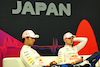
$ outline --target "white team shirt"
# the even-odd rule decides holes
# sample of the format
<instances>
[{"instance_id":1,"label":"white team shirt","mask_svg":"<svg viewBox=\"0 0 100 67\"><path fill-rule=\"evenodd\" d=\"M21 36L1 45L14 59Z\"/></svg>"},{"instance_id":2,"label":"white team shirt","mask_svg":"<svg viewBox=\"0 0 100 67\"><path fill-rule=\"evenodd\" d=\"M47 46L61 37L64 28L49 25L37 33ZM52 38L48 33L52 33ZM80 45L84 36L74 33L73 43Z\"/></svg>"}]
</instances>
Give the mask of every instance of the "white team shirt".
<instances>
[{"instance_id":1,"label":"white team shirt","mask_svg":"<svg viewBox=\"0 0 100 67\"><path fill-rule=\"evenodd\" d=\"M81 42L77 45L73 47L71 47L67 45L66 45L60 49L59 48L58 54L59 60L59 64L64 64L69 63L69 64L76 60L82 58L78 55L78 51L82 49L85 45L87 42L87 38L83 37L78 37L73 39L75 40L73 41L77 41Z\"/></svg>"},{"instance_id":2,"label":"white team shirt","mask_svg":"<svg viewBox=\"0 0 100 67\"><path fill-rule=\"evenodd\" d=\"M33 67L35 66L33 65L38 65L34 67L39 67L41 66L39 64L40 56L37 52L37 51L33 49L29 46L25 45L24 44L20 52L20 57L22 61L26 66L27 67Z\"/></svg>"}]
</instances>

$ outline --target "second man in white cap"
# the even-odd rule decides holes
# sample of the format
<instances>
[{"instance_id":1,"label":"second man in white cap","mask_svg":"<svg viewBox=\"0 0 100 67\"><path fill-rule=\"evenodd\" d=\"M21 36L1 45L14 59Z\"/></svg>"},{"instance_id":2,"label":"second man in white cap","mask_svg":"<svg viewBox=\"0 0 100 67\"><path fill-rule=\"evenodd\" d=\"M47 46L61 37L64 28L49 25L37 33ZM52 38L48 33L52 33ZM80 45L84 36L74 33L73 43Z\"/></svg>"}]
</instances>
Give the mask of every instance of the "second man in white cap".
<instances>
[{"instance_id":1,"label":"second man in white cap","mask_svg":"<svg viewBox=\"0 0 100 67\"><path fill-rule=\"evenodd\" d=\"M75 35L71 34L73 33L68 32L64 34L63 39L64 43L65 43L64 47L60 48L58 52L59 62L59 64L75 64L83 61L83 58L78 55L78 51L82 49L85 45L87 42L87 38L83 37L77 37L76 39ZM74 41L76 41L81 42L79 44L73 47L74 46L72 46Z\"/></svg>"}]
</instances>

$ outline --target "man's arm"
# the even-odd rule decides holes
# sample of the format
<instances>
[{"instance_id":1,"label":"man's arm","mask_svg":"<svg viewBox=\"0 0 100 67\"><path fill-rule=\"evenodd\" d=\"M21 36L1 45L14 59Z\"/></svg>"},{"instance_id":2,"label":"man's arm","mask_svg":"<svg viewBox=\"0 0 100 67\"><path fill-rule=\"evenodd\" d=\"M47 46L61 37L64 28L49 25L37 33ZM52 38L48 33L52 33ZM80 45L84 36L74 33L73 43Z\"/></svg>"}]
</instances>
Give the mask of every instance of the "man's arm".
<instances>
[{"instance_id":1,"label":"man's arm","mask_svg":"<svg viewBox=\"0 0 100 67\"><path fill-rule=\"evenodd\" d=\"M78 38L74 38L74 42L75 41L81 42L72 48L79 48L77 49L78 51L81 50L86 44L88 39L85 37L76 37Z\"/></svg>"}]
</instances>

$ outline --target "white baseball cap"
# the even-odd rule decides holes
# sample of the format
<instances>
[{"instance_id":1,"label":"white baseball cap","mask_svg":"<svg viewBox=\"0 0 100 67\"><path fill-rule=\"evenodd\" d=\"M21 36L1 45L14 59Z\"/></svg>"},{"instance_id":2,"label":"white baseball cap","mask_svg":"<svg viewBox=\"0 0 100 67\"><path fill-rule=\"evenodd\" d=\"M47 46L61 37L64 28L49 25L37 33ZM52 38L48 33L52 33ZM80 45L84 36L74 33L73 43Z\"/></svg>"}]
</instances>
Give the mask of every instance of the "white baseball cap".
<instances>
[{"instance_id":1,"label":"white baseball cap","mask_svg":"<svg viewBox=\"0 0 100 67\"><path fill-rule=\"evenodd\" d=\"M71 34L73 33L68 32L64 34L63 39L73 37L71 36L75 37L75 35Z\"/></svg>"},{"instance_id":2,"label":"white baseball cap","mask_svg":"<svg viewBox=\"0 0 100 67\"><path fill-rule=\"evenodd\" d=\"M39 35L35 34L32 30L25 30L22 34L22 39L26 37L39 38Z\"/></svg>"}]
</instances>

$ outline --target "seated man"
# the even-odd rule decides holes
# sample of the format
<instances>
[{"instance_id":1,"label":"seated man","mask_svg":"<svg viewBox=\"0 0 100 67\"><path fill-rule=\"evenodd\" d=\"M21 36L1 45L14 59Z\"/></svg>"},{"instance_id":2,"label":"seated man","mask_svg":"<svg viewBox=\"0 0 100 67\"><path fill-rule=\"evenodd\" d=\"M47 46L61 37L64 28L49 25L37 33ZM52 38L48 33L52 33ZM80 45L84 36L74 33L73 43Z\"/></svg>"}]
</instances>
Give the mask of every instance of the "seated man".
<instances>
[{"instance_id":1,"label":"seated man","mask_svg":"<svg viewBox=\"0 0 100 67\"><path fill-rule=\"evenodd\" d=\"M78 51L82 49L86 44L87 42L87 38L83 37L77 37L76 39L75 35L71 34L73 33L68 32L66 33L65 33L63 37L63 41L65 42L65 46L60 49L59 48L58 54L59 60L59 64L76 64L82 62L85 64L87 64L92 65L90 64L91 62L94 66L97 61L94 63L95 62L91 60L93 60L98 56L100 55L100 52L97 52L92 55L92 56L85 60L84 61L82 56L81 58L78 54ZM73 47L72 48L73 41L77 41L81 42L77 44L79 45L77 45Z\"/></svg>"},{"instance_id":2,"label":"seated man","mask_svg":"<svg viewBox=\"0 0 100 67\"><path fill-rule=\"evenodd\" d=\"M39 38L39 35L35 34L32 30L25 30L22 35L22 40L24 45L23 46L20 52L20 57L22 61L26 66L27 67L41 67L43 65L42 58L41 60L40 56L37 51L31 48L31 47L34 43L35 42L35 38ZM50 63L54 63L53 62L55 61L52 62ZM55 63L56 63L57 62L55 62ZM53 65L54 64L52 64L52 65Z\"/></svg>"}]
</instances>

